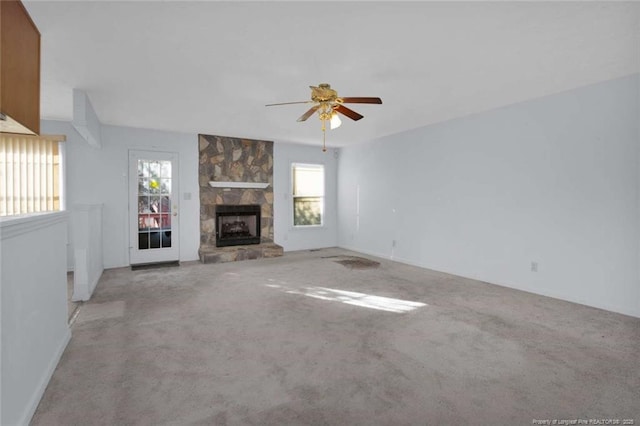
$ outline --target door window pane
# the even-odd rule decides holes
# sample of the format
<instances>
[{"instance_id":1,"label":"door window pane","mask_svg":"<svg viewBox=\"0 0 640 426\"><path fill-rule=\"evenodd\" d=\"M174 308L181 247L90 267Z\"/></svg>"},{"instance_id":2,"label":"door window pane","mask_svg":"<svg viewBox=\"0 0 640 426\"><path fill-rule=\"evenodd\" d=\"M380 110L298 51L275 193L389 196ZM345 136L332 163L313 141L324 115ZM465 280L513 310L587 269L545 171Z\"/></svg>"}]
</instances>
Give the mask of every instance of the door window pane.
<instances>
[{"instance_id":1,"label":"door window pane","mask_svg":"<svg viewBox=\"0 0 640 426\"><path fill-rule=\"evenodd\" d=\"M171 179L169 178L164 178L162 180L161 178L161 183L160 192L163 194L171 195Z\"/></svg>"},{"instance_id":2,"label":"door window pane","mask_svg":"<svg viewBox=\"0 0 640 426\"><path fill-rule=\"evenodd\" d=\"M156 161L139 159L137 167L138 177L138 227L139 231L138 240L138 250L168 248L172 246L171 237L171 203L172 172L171 161Z\"/></svg>"},{"instance_id":3,"label":"door window pane","mask_svg":"<svg viewBox=\"0 0 640 426\"><path fill-rule=\"evenodd\" d=\"M162 247L171 247L171 231L163 231L162 234Z\"/></svg>"},{"instance_id":4,"label":"door window pane","mask_svg":"<svg viewBox=\"0 0 640 426\"><path fill-rule=\"evenodd\" d=\"M150 177L156 178L160 177L160 166L159 161L150 161L149 164L149 171Z\"/></svg>"},{"instance_id":5,"label":"door window pane","mask_svg":"<svg viewBox=\"0 0 640 426\"><path fill-rule=\"evenodd\" d=\"M138 242L138 249L140 250L144 250L149 248L149 245L148 232L141 232L139 233Z\"/></svg>"},{"instance_id":6,"label":"door window pane","mask_svg":"<svg viewBox=\"0 0 640 426\"><path fill-rule=\"evenodd\" d=\"M172 177L171 172L171 162L169 161L161 161L160 164L160 176L166 178L170 178Z\"/></svg>"},{"instance_id":7,"label":"door window pane","mask_svg":"<svg viewBox=\"0 0 640 426\"><path fill-rule=\"evenodd\" d=\"M160 248L160 232L151 232L149 233L150 237L150 248L154 249L155 248Z\"/></svg>"}]
</instances>

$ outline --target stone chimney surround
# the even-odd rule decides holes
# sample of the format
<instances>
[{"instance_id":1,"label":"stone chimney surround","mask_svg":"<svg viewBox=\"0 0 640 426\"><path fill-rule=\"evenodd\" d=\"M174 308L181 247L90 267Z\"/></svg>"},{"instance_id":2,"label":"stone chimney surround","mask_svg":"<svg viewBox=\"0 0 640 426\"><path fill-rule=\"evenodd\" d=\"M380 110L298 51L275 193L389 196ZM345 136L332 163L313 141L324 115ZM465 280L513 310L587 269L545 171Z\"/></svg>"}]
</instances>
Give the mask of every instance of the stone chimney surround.
<instances>
[{"instance_id":1,"label":"stone chimney surround","mask_svg":"<svg viewBox=\"0 0 640 426\"><path fill-rule=\"evenodd\" d=\"M200 231L200 258L203 263L213 263L280 256L283 251L282 247L273 243L273 142L267 141L201 134L199 140ZM228 247L216 247L216 205L250 205L256 204L261 206L261 221L260 244Z\"/></svg>"}]
</instances>

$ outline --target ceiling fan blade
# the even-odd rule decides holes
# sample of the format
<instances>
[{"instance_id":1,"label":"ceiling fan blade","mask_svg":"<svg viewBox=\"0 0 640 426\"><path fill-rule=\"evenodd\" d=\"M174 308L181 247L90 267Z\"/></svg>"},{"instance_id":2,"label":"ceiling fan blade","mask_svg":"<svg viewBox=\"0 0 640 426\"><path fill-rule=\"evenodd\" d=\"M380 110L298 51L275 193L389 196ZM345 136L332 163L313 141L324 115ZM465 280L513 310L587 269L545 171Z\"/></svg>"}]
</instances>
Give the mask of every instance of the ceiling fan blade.
<instances>
[{"instance_id":1,"label":"ceiling fan blade","mask_svg":"<svg viewBox=\"0 0 640 426\"><path fill-rule=\"evenodd\" d=\"M312 115L320 108L320 105L316 105L311 108L296 120L299 122L301 122L305 121Z\"/></svg>"},{"instance_id":2,"label":"ceiling fan blade","mask_svg":"<svg viewBox=\"0 0 640 426\"><path fill-rule=\"evenodd\" d=\"M267 106L277 106L281 105L300 104L307 103L311 103L314 101L295 101L297 102L293 102L277 103L264 105Z\"/></svg>"},{"instance_id":3,"label":"ceiling fan blade","mask_svg":"<svg viewBox=\"0 0 640 426\"><path fill-rule=\"evenodd\" d=\"M355 121L359 120L363 118L363 116L356 112L340 104L339 104L334 107L334 110L340 113L341 113Z\"/></svg>"},{"instance_id":4,"label":"ceiling fan blade","mask_svg":"<svg viewBox=\"0 0 640 426\"><path fill-rule=\"evenodd\" d=\"M352 103L373 104L382 104L382 102L381 98L377 97L344 97L342 98L341 98L343 103Z\"/></svg>"}]
</instances>

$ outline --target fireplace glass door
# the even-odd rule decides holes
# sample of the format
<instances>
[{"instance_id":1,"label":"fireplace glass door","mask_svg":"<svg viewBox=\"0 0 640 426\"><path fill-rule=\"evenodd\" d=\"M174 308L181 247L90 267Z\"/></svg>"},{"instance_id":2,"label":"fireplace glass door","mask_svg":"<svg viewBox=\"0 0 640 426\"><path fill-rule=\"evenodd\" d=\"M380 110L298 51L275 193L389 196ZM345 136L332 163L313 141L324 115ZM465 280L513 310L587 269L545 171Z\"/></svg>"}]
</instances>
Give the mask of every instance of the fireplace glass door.
<instances>
[{"instance_id":1,"label":"fireplace glass door","mask_svg":"<svg viewBox=\"0 0 640 426\"><path fill-rule=\"evenodd\" d=\"M260 244L260 233L261 209L259 205L218 205L216 208L216 246L221 247L225 246L255 244Z\"/></svg>"}]
</instances>

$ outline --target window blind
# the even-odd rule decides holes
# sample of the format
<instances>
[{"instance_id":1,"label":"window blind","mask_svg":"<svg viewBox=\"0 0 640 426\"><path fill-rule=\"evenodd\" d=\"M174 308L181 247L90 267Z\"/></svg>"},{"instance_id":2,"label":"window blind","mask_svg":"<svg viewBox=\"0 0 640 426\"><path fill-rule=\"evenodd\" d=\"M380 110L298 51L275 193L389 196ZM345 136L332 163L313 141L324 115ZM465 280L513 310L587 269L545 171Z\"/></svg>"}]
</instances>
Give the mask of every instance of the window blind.
<instances>
[{"instance_id":1,"label":"window blind","mask_svg":"<svg viewBox=\"0 0 640 426\"><path fill-rule=\"evenodd\" d=\"M0 134L0 216L7 216L60 210L61 202L60 198L61 188L61 159L59 147L59 142L64 141L65 136L35 136L12 134Z\"/></svg>"}]
</instances>

